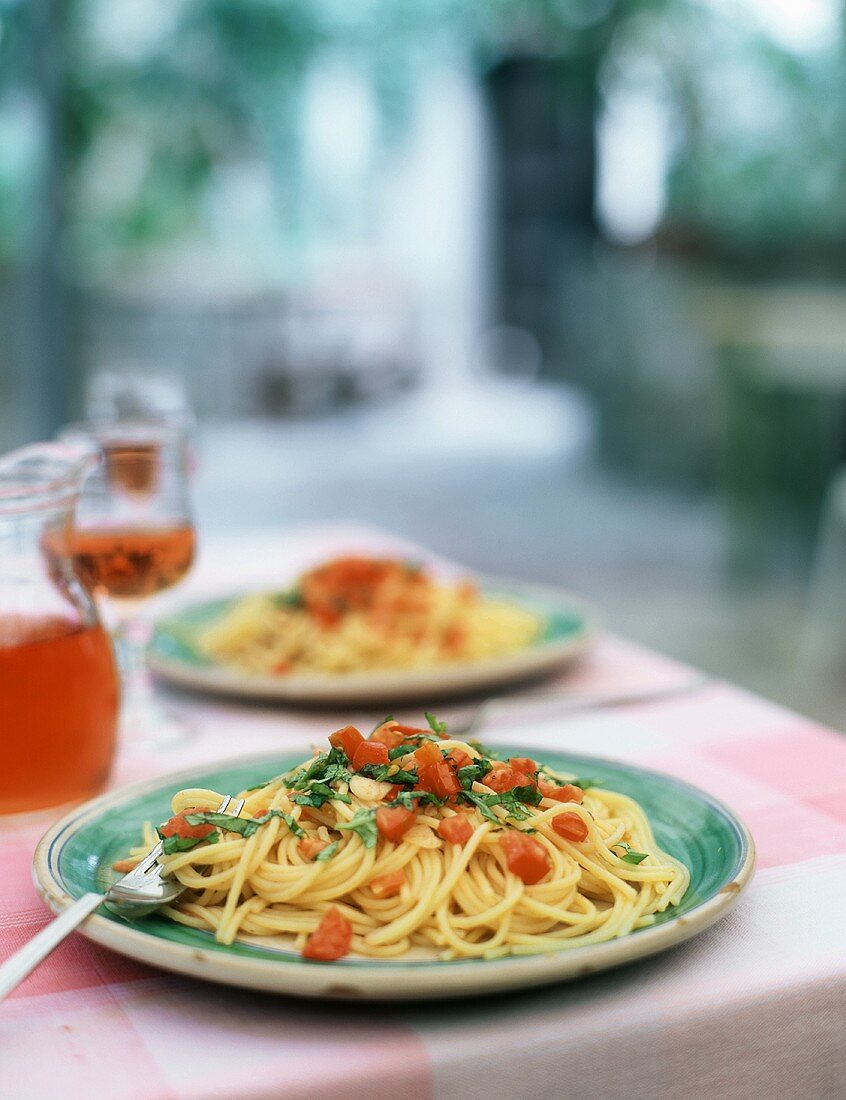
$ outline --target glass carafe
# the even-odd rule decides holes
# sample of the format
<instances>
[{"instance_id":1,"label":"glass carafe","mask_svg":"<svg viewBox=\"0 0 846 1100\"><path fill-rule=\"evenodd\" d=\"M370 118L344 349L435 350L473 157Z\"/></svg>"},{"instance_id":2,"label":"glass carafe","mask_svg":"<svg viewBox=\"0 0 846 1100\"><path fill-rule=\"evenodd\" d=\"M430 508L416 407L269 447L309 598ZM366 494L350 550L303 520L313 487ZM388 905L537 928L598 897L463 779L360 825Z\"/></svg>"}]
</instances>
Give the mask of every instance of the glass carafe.
<instances>
[{"instance_id":1,"label":"glass carafe","mask_svg":"<svg viewBox=\"0 0 846 1100\"><path fill-rule=\"evenodd\" d=\"M46 808L92 796L105 784L114 755L119 704L119 684L111 643L98 618L96 607L75 574L69 551L73 510L82 482L97 457L83 448L61 444L34 444L0 458L0 760L0 813L18 813Z\"/></svg>"}]
</instances>

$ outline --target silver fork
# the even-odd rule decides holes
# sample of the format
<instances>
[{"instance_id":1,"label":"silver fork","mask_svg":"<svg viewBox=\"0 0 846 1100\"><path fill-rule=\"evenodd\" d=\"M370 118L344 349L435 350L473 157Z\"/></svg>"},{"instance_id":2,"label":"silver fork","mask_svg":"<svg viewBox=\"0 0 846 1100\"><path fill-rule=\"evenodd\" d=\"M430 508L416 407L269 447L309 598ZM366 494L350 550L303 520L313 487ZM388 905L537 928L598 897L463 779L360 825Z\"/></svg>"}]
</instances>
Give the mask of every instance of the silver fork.
<instances>
[{"instance_id":1,"label":"silver fork","mask_svg":"<svg viewBox=\"0 0 846 1100\"><path fill-rule=\"evenodd\" d=\"M175 880L165 877L158 860L164 848L161 840L139 864L110 887L105 894L87 893L71 905L0 967L0 1001L10 992L65 938L102 904L125 919L134 920L176 900L184 891L184 887ZM244 804L244 799L234 801L230 796L226 796L216 812L239 816Z\"/></svg>"}]
</instances>

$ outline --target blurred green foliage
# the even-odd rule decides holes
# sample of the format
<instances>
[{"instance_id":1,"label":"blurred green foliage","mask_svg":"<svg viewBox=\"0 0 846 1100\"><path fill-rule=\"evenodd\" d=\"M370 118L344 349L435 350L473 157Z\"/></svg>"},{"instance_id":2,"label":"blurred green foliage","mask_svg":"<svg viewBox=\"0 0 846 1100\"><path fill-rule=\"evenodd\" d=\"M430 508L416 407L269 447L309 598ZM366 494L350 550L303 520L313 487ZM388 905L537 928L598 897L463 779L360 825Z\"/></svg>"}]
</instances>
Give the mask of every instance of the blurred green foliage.
<instances>
[{"instance_id":1,"label":"blurred green foliage","mask_svg":"<svg viewBox=\"0 0 846 1100\"><path fill-rule=\"evenodd\" d=\"M66 207L70 246L87 254L125 250L152 241L172 241L202 232L204 191L215 169L243 158L261 158L273 177L280 225L295 231L298 211L301 97L309 67L327 51L340 51L367 75L379 108L379 141L388 148L406 131L421 67L434 57L471 59L481 71L507 56L561 55L610 81L631 79L631 72L648 72L672 105L677 132L668 185L667 227L678 233L759 249L771 242L839 238L846 234L846 52L843 40L825 51L801 56L784 49L732 8L715 9L697 0L131 0L61 0L57 31L63 64L61 106L65 142L60 152L67 184ZM0 0L0 139L8 146L20 133L14 122L32 95L34 76L27 49L27 7L24 0ZM0 259L19 253L25 242L29 178L39 164L36 153L0 157Z\"/></svg>"},{"instance_id":2,"label":"blurred green foliage","mask_svg":"<svg viewBox=\"0 0 846 1100\"><path fill-rule=\"evenodd\" d=\"M643 10L619 27L607 63L607 77L626 79L625 72L638 71L672 104L676 134L667 184L666 232L698 239L713 251L762 253L841 249L846 240L846 24L841 17L840 35L816 49L787 49L762 30L743 7L680 0Z\"/></svg>"}]
</instances>

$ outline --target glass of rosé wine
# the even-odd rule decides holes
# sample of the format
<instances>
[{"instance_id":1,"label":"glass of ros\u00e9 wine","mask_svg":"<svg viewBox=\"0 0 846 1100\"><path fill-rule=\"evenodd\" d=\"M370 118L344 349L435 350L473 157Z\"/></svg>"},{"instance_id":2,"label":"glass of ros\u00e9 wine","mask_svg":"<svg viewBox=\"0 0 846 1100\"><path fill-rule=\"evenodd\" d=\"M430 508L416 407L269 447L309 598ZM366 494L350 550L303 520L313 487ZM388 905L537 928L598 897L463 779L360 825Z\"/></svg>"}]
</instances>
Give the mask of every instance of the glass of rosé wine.
<instances>
[{"instance_id":1,"label":"glass of ros\u00e9 wine","mask_svg":"<svg viewBox=\"0 0 846 1100\"><path fill-rule=\"evenodd\" d=\"M159 594L179 583L191 568L195 553L195 536L188 496L184 430L177 424L141 419L80 423L63 429L61 440L88 447L100 460L86 479L78 503L70 539L75 571L86 589L104 606L104 617L112 627L123 675L124 693L121 720L121 736L127 743L160 745L182 740L190 731L184 719L156 705L143 659L151 628L148 618L140 613Z\"/></svg>"}]
</instances>

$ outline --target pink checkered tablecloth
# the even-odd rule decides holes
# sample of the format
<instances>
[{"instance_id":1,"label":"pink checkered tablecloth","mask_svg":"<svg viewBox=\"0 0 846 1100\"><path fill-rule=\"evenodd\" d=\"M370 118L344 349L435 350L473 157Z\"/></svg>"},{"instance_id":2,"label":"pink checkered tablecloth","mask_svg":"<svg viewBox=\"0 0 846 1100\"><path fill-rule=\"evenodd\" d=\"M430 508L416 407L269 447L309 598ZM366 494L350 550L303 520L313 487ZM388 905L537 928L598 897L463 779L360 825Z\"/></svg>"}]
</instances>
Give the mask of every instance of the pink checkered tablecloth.
<instances>
[{"instance_id":1,"label":"pink checkered tablecloth","mask_svg":"<svg viewBox=\"0 0 846 1100\"><path fill-rule=\"evenodd\" d=\"M726 684L717 683L675 699L600 712L518 720L502 731L511 741L618 757L662 770L698 784L729 804L745 819L756 840L760 862L754 882L729 915L701 936L659 957L575 984L463 1002L397 1007L309 1003L217 987L145 968L73 935L0 1007L0 1100L75 1100L300 1100L337 1097L347 1100L485 1100L507 1096L547 1097L801 1100L845 1095L846 1070L846 740L814 723ZM284 748L324 734L333 717L172 696L170 701L198 720L201 737L161 756L126 755L115 766L114 785L232 754L233 730L244 753ZM269 582L334 548L409 548L400 541L356 526L244 534L210 545L180 597ZM30 881L30 860L45 821L0 823L0 962L27 941L49 919ZM685 673L676 663L609 636L568 680L574 688L607 688L666 683Z\"/></svg>"}]
</instances>

